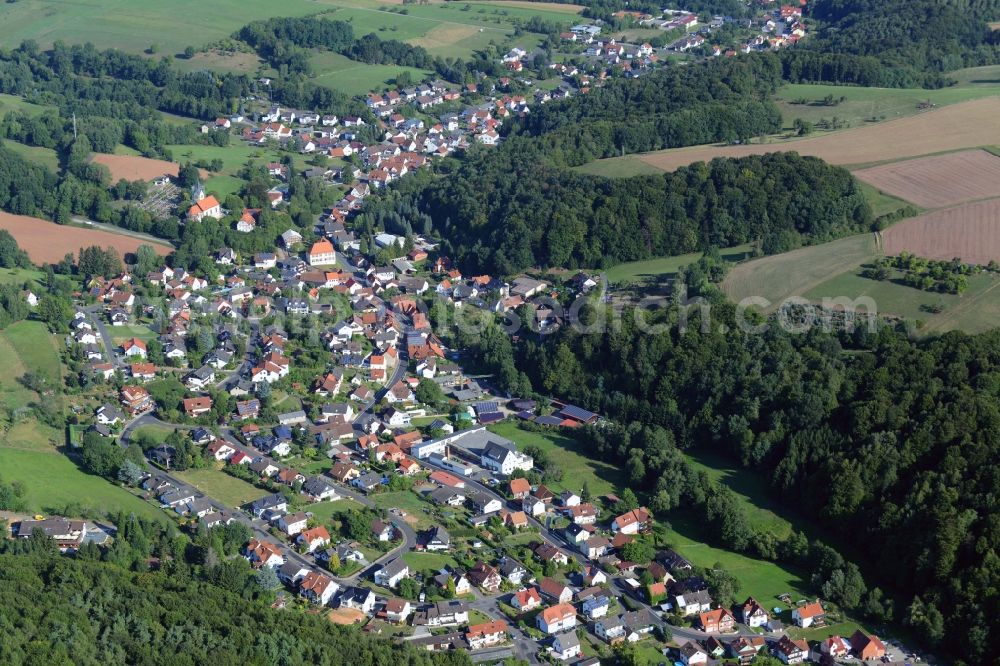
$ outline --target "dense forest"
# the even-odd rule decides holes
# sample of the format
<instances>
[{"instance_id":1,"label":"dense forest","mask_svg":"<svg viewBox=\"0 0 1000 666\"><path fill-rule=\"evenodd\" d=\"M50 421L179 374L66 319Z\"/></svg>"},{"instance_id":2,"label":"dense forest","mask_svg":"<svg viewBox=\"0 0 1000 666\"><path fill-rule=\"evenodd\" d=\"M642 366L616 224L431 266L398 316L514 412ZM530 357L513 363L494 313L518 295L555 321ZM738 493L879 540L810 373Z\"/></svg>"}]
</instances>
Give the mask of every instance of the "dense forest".
<instances>
[{"instance_id":1,"label":"dense forest","mask_svg":"<svg viewBox=\"0 0 1000 666\"><path fill-rule=\"evenodd\" d=\"M1000 18L1000 4L995 0L811 0L807 6L807 16L817 22L818 30L797 48L788 51L784 57L792 61L796 73L809 72L812 80L837 81L836 74L840 70L840 82L874 86L880 75L870 64L875 61L884 67L884 85L920 85L938 87L948 82L942 73L963 67L995 63L1000 57L1000 36L990 31L986 22Z\"/></svg>"},{"instance_id":2,"label":"dense forest","mask_svg":"<svg viewBox=\"0 0 1000 666\"><path fill-rule=\"evenodd\" d=\"M119 537L109 550L86 546L76 560L60 556L53 543L39 534L27 540L0 544L0 597L4 612L0 614L0 649L5 664L161 664L170 666L272 664L298 665L347 664L366 666L393 663L410 666L459 665L470 663L464 652L447 655L420 652L331 623L324 616L269 609L269 602L279 584L273 572L268 576L253 571L243 558L230 559L245 540L237 525L197 537L193 543L133 517L119 516ZM149 562L159 563L159 570L149 571Z\"/></svg>"},{"instance_id":3,"label":"dense forest","mask_svg":"<svg viewBox=\"0 0 1000 666\"><path fill-rule=\"evenodd\" d=\"M532 150L517 151L520 141L511 141L506 151L472 153L456 172L440 180L413 178L406 184L419 212L430 216L452 256L468 267L512 274L532 266L597 267L658 256L682 254L713 245L725 247L754 241L763 253L781 252L801 245L820 242L869 228L872 214L857 183L847 171L812 158L783 153L702 163L660 175L615 179L598 178L548 166ZM390 196L379 204L399 210L405 204ZM379 219L378 207L360 217Z\"/></svg>"},{"instance_id":4,"label":"dense forest","mask_svg":"<svg viewBox=\"0 0 1000 666\"><path fill-rule=\"evenodd\" d=\"M564 330L544 342L527 341L514 349L505 337L485 334L470 342L477 355L513 390L524 393L528 383L544 395L557 395L605 415L614 423L579 434L594 456L623 465L634 488L648 491L653 508L661 513L682 506L699 514L723 546L763 557L806 564L801 534L794 534L784 543L746 526L733 502L709 497L675 450L697 448L722 453L765 476L793 513L818 524L881 590L867 589L859 571L845 565L840 575L814 581L818 592L859 613L908 624L930 646L944 646L972 664L990 654L998 632L1000 557L995 498L1000 486L996 461L1000 439L1000 331L971 337L957 332L917 342L890 328L833 333L814 327L806 334L791 334L772 323L765 334L749 334L736 326L735 308L715 293L710 326L701 328L698 308L693 309L687 329L679 329L676 308L655 315L647 323L667 324L662 331L639 326L627 311L620 326L597 335ZM882 589L897 601L887 604Z\"/></svg>"},{"instance_id":5,"label":"dense forest","mask_svg":"<svg viewBox=\"0 0 1000 666\"><path fill-rule=\"evenodd\" d=\"M769 98L781 83L782 66L776 57L768 55L760 58L721 59L687 67L668 67L636 80L614 79L585 95L579 95L560 102L551 102L537 108L505 129L508 135L540 137L539 149L549 163L564 166L576 166L602 157L718 141L741 141L781 129L781 115Z\"/></svg>"}]
</instances>

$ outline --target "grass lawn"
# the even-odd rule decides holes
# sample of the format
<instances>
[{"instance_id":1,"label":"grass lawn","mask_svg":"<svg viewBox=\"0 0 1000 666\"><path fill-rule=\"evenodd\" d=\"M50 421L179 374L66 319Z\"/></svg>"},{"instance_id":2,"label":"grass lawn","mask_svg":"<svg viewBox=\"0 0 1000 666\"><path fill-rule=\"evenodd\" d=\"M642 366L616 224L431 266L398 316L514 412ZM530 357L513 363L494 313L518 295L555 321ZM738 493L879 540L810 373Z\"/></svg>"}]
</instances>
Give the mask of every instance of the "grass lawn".
<instances>
[{"instance_id":1,"label":"grass lawn","mask_svg":"<svg viewBox=\"0 0 1000 666\"><path fill-rule=\"evenodd\" d=\"M667 661L666 657L663 655L662 650L663 645L650 637L636 644L635 649L637 655L640 659L644 659L650 664L656 664Z\"/></svg>"},{"instance_id":2,"label":"grass lawn","mask_svg":"<svg viewBox=\"0 0 1000 666\"><path fill-rule=\"evenodd\" d=\"M148 437L162 441L173 432L173 428L157 425L144 425L134 429L131 433L133 439L144 437Z\"/></svg>"},{"instance_id":3,"label":"grass lawn","mask_svg":"<svg viewBox=\"0 0 1000 666\"><path fill-rule=\"evenodd\" d=\"M59 168L59 159L56 150L44 147L30 146L7 139L3 145L32 163L42 166L53 172L57 172Z\"/></svg>"},{"instance_id":4,"label":"grass lawn","mask_svg":"<svg viewBox=\"0 0 1000 666\"><path fill-rule=\"evenodd\" d=\"M234 176L223 176L215 176L207 179L204 184L206 191L216 194L221 200L231 194L238 194L246 182Z\"/></svg>"},{"instance_id":5,"label":"grass lawn","mask_svg":"<svg viewBox=\"0 0 1000 666\"><path fill-rule=\"evenodd\" d=\"M121 511L132 512L143 517L160 521L167 521L168 517L163 511L102 478L88 474L79 469L71 460L53 448L46 451L13 449L0 444L0 470L5 481L21 480L26 486L26 500L30 511L52 513L69 504L74 503L103 513Z\"/></svg>"},{"instance_id":6,"label":"grass lawn","mask_svg":"<svg viewBox=\"0 0 1000 666\"><path fill-rule=\"evenodd\" d=\"M61 376L60 360L55 346L56 338L49 333L45 323L34 321L22 321L11 325L3 331L3 336L13 347L26 366L33 371L39 371L52 378L57 378Z\"/></svg>"},{"instance_id":7,"label":"grass lawn","mask_svg":"<svg viewBox=\"0 0 1000 666\"><path fill-rule=\"evenodd\" d=\"M371 497L376 506L386 509L398 508L406 512L411 525L419 529L427 528L433 523L428 512L431 506L428 502L423 501L418 495L411 491L400 491L379 493Z\"/></svg>"},{"instance_id":8,"label":"grass lawn","mask_svg":"<svg viewBox=\"0 0 1000 666\"><path fill-rule=\"evenodd\" d=\"M730 460L722 456L702 451L685 454L688 461L696 470L705 472L712 481L726 486L735 492L740 499L744 500L748 519L754 530L771 532L780 538L784 538L791 532L792 523L784 516L788 511L772 494L763 478L758 474L745 470L738 469ZM796 525L798 529L803 530L803 525Z\"/></svg>"},{"instance_id":9,"label":"grass lawn","mask_svg":"<svg viewBox=\"0 0 1000 666\"><path fill-rule=\"evenodd\" d=\"M158 335L147 326L142 324L132 324L134 325L110 326L109 330L113 338L113 341L117 344L131 338L138 338L145 341L152 340Z\"/></svg>"},{"instance_id":10,"label":"grass lawn","mask_svg":"<svg viewBox=\"0 0 1000 666\"><path fill-rule=\"evenodd\" d=\"M236 508L265 494L265 492L247 482L227 474L219 469L212 468L191 469L181 472L173 472L176 476L212 498L217 500L229 507Z\"/></svg>"},{"instance_id":11,"label":"grass lawn","mask_svg":"<svg viewBox=\"0 0 1000 666\"><path fill-rule=\"evenodd\" d=\"M325 524L331 522L336 515L358 510L362 506L351 499L341 499L333 501L326 501L309 505L303 509L312 514L317 521Z\"/></svg>"},{"instance_id":12,"label":"grass lawn","mask_svg":"<svg viewBox=\"0 0 1000 666\"><path fill-rule=\"evenodd\" d=\"M420 571L432 570L436 572L448 567L457 567L457 562L453 557L446 553L429 553L407 552L402 556L404 560L413 570Z\"/></svg>"},{"instance_id":13,"label":"grass lawn","mask_svg":"<svg viewBox=\"0 0 1000 666\"><path fill-rule=\"evenodd\" d=\"M0 268L0 284L9 284L22 285L26 282L32 282L37 287L41 287L40 283L44 276L42 272L35 269L13 268Z\"/></svg>"},{"instance_id":14,"label":"grass lawn","mask_svg":"<svg viewBox=\"0 0 1000 666\"><path fill-rule=\"evenodd\" d=\"M672 277L683 266L689 265L700 259L703 253L697 252L688 254L619 264L606 270L605 274L609 282L616 284L624 284L657 281ZM748 258L751 249L749 245L742 245L721 250L722 257L728 261L736 263Z\"/></svg>"},{"instance_id":15,"label":"grass lawn","mask_svg":"<svg viewBox=\"0 0 1000 666\"><path fill-rule=\"evenodd\" d=\"M789 84L781 87L776 93L775 101L782 113L783 123L789 129L796 118L814 122L835 117L846 122L852 127L915 114L921 111L917 106L925 102L942 106L1000 94L1000 81L995 81L991 84L960 85L936 90L913 89L874 88L812 84ZM822 105L821 100L832 94L835 100L846 98L834 106ZM990 76L984 75L979 77L970 76L967 80L988 80ZM808 100L807 104L792 104L797 100Z\"/></svg>"},{"instance_id":16,"label":"grass lawn","mask_svg":"<svg viewBox=\"0 0 1000 666\"><path fill-rule=\"evenodd\" d=\"M896 197L884 193L872 186L864 182L858 181L864 195L872 208L873 214L876 217L893 212L905 206L910 203Z\"/></svg>"},{"instance_id":17,"label":"grass lawn","mask_svg":"<svg viewBox=\"0 0 1000 666\"><path fill-rule=\"evenodd\" d=\"M261 146L253 146L245 143L234 136L228 146L213 146L201 145L173 144L166 146L170 151L174 161L180 162L221 159L224 167L213 178L209 178L208 182L220 176L235 176L250 161L261 163L276 161L289 154ZM296 167L304 169L306 165L304 155L293 154Z\"/></svg>"},{"instance_id":18,"label":"grass lawn","mask_svg":"<svg viewBox=\"0 0 1000 666\"><path fill-rule=\"evenodd\" d=\"M320 85L341 91L350 95L360 95L372 90L380 90L392 85L399 74L405 71L410 74L412 81L419 82L432 75L431 71L395 65L380 65L357 62L339 54L330 52L322 52L313 56L310 61L316 75L315 82Z\"/></svg>"},{"instance_id":19,"label":"grass lawn","mask_svg":"<svg viewBox=\"0 0 1000 666\"><path fill-rule=\"evenodd\" d=\"M63 440L63 433L32 418L13 423L0 438L0 446L6 446L14 449L36 451L51 452L54 446L61 444ZM0 470L1 477L4 470Z\"/></svg>"},{"instance_id":20,"label":"grass lawn","mask_svg":"<svg viewBox=\"0 0 1000 666\"><path fill-rule=\"evenodd\" d=\"M50 106L34 104L25 100L20 96L5 94L0 94L0 116L12 111L16 111L33 115L40 115L46 111L55 108ZM8 140L5 140L5 144L14 143ZM0 17L4 11L0 8ZM4 38L0 36L0 41Z\"/></svg>"},{"instance_id":21,"label":"grass lawn","mask_svg":"<svg viewBox=\"0 0 1000 666\"><path fill-rule=\"evenodd\" d=\"M507 421L489 426L489 430L515 442L521 450L530 445L537 446L556 462L563 471L563 478L561 482L546 482L546 486L554 490L570 489L579 492L586 481L592 494L597 495L620 491L624 487L625 479L620 469L610 464L588 458L585 452L581 450L575 440L555 432L530 432L522 429L513 421Z\"/></svg>"},{"instance_id":22,"label":"grass lawn","mask_svg":"<svg viewBox=\"0 0 1000 666\"><path fill-rule=\"evenodd\" d=\"M521 531L507 537L503 540L503 544L507 546L519 546L542 541L541 536L535 531Z\"/></svg>"},{"instance_id":23,"label":"grass lawn","mask_svg":"<svg viewBox=\"0 0 1000 666\"><path fill-rule=\"evenodd\" d=\"M741 587L738 597L753 596L770 609L780 603L776 596L790 592L794 598L801 598L809 591L807 573L793 570L771 562L756 559L707 545L703 540L707 536L702 534L703 528L680 510L667 515L664 522L657 523L655 533L658 545L670 546L697 566L712 567L718 563L740 581Z\"/></svg>"},{"instance_id":24,"label":"grass lawn","mask_svg":"<svg viewBox=\"0 0 1000 666\"><path fill-rule=\"evenodd\" d=\"M0 355L4 360L4 372L0 374L0 406L10 413L25 407L39 398L35 392L23 386L18 379L28 371L44 373L51 381L59 381L61 374L59 357L55 347L55 338L49 334L45 325L40 322L30 321L22 321L11 325L0 333Z\"/></svg>"},{"instance_id":25,"label":"grass lawn","mask_svg":"<svg viewBox=\"0 0 1000 666\"><path fill-rule=\"evenodd\" d=\"M590 175L612 178L619 178L643 175L659 175L663 171L643 161L636 155L627 155L625 156L596 160L574 168L578 172Z\"/></svg>"}]
</instances>

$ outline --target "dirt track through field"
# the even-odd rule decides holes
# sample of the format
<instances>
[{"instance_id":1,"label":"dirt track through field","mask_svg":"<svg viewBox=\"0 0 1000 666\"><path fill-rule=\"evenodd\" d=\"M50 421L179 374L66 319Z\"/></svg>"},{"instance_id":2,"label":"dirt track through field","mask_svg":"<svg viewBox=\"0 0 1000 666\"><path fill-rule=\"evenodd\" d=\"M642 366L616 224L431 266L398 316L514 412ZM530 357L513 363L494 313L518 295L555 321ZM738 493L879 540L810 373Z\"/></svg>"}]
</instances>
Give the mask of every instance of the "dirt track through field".
<instances>
[{"instance_id":1,"label":"dirt track through field","mask_svg":"<svg viewBox=\"0 0 1000 666\"><path fill-rule=\"evenodd\" d=\"M967 263L986 264L993 260L1000 261L1000 198L986 201L971 203L929 213L898 223L883 232L886 255L895 255L906 251L921 257L940 260L950 260L957 257Z\"/></svg>"},{"instance_id":2,"label":"dirt track through field","mask_svg":"<svg viewBox=\"0 0 1000 666\"><path fill-rule=\"evenodd\" d=\"M908 160L855 171L854 176L884 192L913 203L923 208L941 208L971 201L1000 196L1000 158L983 150L973 150Z\"/></svg>"},{"instance_id":3,"label":"dirt track through field","mask_svg":"<svg viewBox=\"0 0 1000 666\"><path fill-rule=\"evenodd\" d=\"M0 227L10 232L35 264L50 263L59 263L67 253L72 253L75 258L81 248L96 245L103 248L115 247L123 257L127 253L133 253L140 245L147 244L152 246L157 253L166 256L173 248L124 235L100 230L60 225L43 219L0 212Z\"/></svg>"},{"instance_id":4,"label":"dirt track through field","mask_svg":"<svg viewBox=\"0 0 1000 666\"><path fill-rule=\"evenodd\" d=\"M823 135L759 145L713 146L699 146L661 151L640 156L643 162L666 171L699 161L708 161L716 157L738 157L776 152L794 151L800 154L819 157L832 164L845 165L869 164L981 146L1000 144L1000 97L990 97L931 110L909 117Z\"/></svg>"}]
</instances>

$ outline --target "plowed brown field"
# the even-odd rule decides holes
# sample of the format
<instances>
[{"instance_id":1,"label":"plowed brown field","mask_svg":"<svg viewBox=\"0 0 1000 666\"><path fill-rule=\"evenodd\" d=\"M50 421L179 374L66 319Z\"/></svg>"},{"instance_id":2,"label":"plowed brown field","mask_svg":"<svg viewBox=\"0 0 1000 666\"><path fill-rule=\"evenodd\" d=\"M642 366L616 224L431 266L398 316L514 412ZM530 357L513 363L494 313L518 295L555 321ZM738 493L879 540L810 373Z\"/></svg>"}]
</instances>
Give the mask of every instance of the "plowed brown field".
<instances>
[{"instance_id":1,"label":"plowed brown field","mask_svg":"<svg viewBox=\"0 0 1000 666\"><path fill-rule=\"evenodd\" d=\"M59 225L43 219L0 212L0 228L5 229L13 235L20 247L28 253L33 263L58 263L68 252L76 256L81 248L96 245L104 248L115 247L123 257L127 253L135 252L140 245L145 244L152 245L158 254L165 255L172 251L171 247L124 235L101 230Z\"/></svg>"},{"instance_id":2,"label":"plowed brown field","mask_svg":"<svg viewBox=\"0 0 1000 666\"><path fill-rule=\"evenodd\" d=\"M179 167L177 163L137 156L116 155L96 153L92 156L92 161L107 166L111 172L112 182L116 182L123 178L130 181L139 180L150 181L164 175L178 176Z\"/></svg>"},{"instance_id":3,"label":"plowed brown field","mask_svg":"<svg viewBox=\"0 0 1000 666\"><path fill-rule=\"evenodd\" d=\"M1000 158L982 150L973 150L903 161L856 171L855 176L882 191L925 208L940 208L981 199L1000 196Z\"/></svg>"},{"instance_id":4,"label":"plowed brown field","mask_svg":"<svg viewBox=\"0 0 1000 666\"><path fill-rule=\"evenodd\" d=\"M667 172L698 161L708 161L716 157L738 157L775 152L794 151L802 155L816 156L830 163L841 165L857 165L895 160L966 148L1000 144L1000 97L990 97L931 110L914 116L823 135L759 145L715 146L698 146L654 152L638 157L644 162Z\"/></svg>"},{"instance_id":5,"label":"plowed brown field","mask_svg":"<svg viewBox=\"0 0 1000 666\"><path fill-rule=\"evenodd\" d=\"M991 260L1000 261L1000 199L966 204L925 214L897 224L882 233L884 253L888 255L897 255L903 250L927 259L950 260L957 257L968 263L986 264Z\"/></svg>"}]
</instances>

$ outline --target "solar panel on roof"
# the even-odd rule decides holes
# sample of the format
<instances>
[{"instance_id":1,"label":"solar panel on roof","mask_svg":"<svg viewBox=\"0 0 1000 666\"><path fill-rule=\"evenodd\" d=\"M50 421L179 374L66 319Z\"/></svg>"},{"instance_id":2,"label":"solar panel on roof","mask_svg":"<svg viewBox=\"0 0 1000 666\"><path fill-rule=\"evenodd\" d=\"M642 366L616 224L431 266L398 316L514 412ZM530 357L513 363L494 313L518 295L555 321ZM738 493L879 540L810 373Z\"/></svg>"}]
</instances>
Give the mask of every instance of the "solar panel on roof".
<instances>
[{"instance_id":1,"label":"solar panel on roof","mask_svg":"<svg viewBox=\"0 0 1000 666\"><path fill-rule=\"evenodd\" d=\"M582 421L588 421L598 416L594 413L573 405L566 405L561 411L560 413L569 418Z\"/></svg>"}]
</instances>

